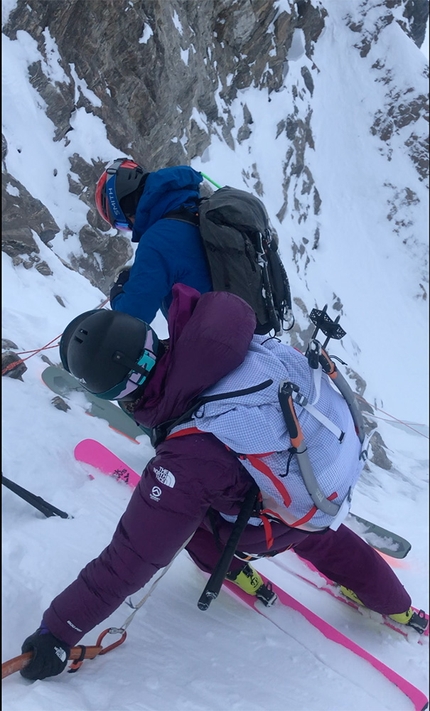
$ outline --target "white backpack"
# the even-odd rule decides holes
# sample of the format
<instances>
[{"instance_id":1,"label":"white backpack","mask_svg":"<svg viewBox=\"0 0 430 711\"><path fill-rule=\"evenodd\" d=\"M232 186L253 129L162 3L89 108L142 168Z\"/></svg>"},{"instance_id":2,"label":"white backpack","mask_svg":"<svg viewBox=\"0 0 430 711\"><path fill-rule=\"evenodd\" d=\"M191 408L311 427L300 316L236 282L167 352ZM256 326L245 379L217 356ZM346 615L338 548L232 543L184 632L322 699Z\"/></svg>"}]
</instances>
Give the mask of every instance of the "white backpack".
<instances>
[{"instance_id":1,"label":"white backpack","mask_svg":"<svg viewBox=\"0 0 430 711\"><path fill-rule=\"evenodd\" d=\"M262 496L260 518L251 518L249 523L259 525L266 520L284 521L289 526L311 531L331 528L336 530L350 510L351 495L365 462L370 435L365 439L362 420L354 395L348 384L317 341L311 341L308 351L314 355L314 367L310 367L308 357L277 340L255 335L252 340L246 358L241 365L204 393L193 409L170 426L170 436L199 431L210 432L234 452L259 486Z\"/></svg>"}]
</instances>

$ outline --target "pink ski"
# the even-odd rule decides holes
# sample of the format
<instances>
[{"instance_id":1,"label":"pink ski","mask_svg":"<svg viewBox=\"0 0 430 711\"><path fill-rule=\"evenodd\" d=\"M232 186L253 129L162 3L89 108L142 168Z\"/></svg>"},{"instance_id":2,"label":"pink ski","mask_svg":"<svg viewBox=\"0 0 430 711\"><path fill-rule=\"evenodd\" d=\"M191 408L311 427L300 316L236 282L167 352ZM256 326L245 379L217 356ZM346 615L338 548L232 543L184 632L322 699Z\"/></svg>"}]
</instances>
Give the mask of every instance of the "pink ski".
<instances>
[{"instance_id":1,"label":"pink ski","mask_svg":"<svg viewBox=\"0 0 430 711\"><path fill-rule=\"evenodd\" d=\"M341 602L357 610L366 609L357 604L352 600L346 597L340 592L336 583L322 573L307 560L300 558L300 562L304 564L308 569L320 576L320 581L313 580L304 574L284 564L282 560L272 560L273 563L290 574L297 577L316 588L329 594L337 599ZM385 615L381 615L383 624L398 633L406 637L412 632L411 628L398 624ZM416 607L412 606L413 611L429 620L429 615L423 611L418 610ZM429 624L422 634L422 637L429 636Z\"/></svg>"},{"instance_id":2,"label":"pink ski","mask_svg":"<svg viewBox=\"0 0 430 711\"><path fill-rule=\"evenodd\" d=\"M271 582L272 589L276 592L280 603L299 612L315 627L323 633L325 637L343 646L369 663L386 678L400 689L413 702L415 711L425 711L428 707L428 701L426 697L421 691L382 662L337 630L290 595L263 576L265 583ZM77 460L93 466L102 472L128 484L132 488L136 487L140 480L140 476L107 448L96 440L87 439L78 443L74 451ZM270 609L258 604L256 598L245 593L237 586L225 580L224 586L234 595L285 632L285 630L270 616Z\"/></svg>"},{"instance_id":3,"label":"pink ski","mask_svg":"<svg viewBox=\"0 0 430 711\"><path fill-rule=\"evenodd\" d=\"M92 439L85 439L78 443L74 450L74 455L77 460L90 465L96 468L103 473L113 477L120 481L124 481L128 485L133 488L137 486L140 480L140 475L127 465L106 447L97 441Z\"/></svg>"},{"instance_id":4,"label":"pink ski","mask_svg":"<svg viewBox=\"0 0 430 711\"><path fill-rule=\"evenodd\" d=\"M139 483L141 476L106 447L97 441L91 439L87 439L78 443L74 451L76 459L92 466L104 473L126 483L133 489ZM278 565L289 573L302 579L309 584L330 594L351 607L359 609L358 605L337 592L336 584L321 573L308 562L300 558L301 562L314 572L321 576L322 585L320 585L302 573L285 565L282 560L273 560L274 564ZM387 617L381 615L383 624L406 637L407 637L411 630L395 623ZM429 625L422 636L429 636ZM417 608L413 608L416 613L421 613Z\"/></svg>"},{"instance_id":5,"label":"pink ski","mask_svg":"<svg viewBox=\"0 0 430 711\"><path fill-rule=\"evenodd\" d=\"M273 590L282 604L298 612L302 615L327 638L342 646L369 663L388 680L395 685L412 701L415 711L425 711L428 707L428 700L424 693L390 668L313 612L289 594L271 582L266 577L262 576L265 583L270 583ZM271 608L266 608L253 597L243 591L236 585L225 580L224 586L235 596L269 620L283 631L289 633L271 617Z\"/></svg>"}]
</instances>

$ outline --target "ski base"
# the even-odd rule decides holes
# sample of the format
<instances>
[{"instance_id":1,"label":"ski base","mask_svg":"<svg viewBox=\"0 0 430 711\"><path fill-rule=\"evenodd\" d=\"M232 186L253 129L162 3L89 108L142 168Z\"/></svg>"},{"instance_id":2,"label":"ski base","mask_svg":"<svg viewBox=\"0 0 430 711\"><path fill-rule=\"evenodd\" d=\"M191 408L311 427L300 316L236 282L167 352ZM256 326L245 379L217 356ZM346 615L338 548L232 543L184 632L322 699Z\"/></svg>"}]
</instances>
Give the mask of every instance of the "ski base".
<instances>
[{"instance_id":1,"label":"ski base","mask_svg":"<svg viewBox=\"0 0 430 711\"><path fill-rule=\"evenodd\" d=\"M140 475L127 465L107 448L96 440L86 439L78 443L74 450L74 455L77 460L95 467L101 472L127 484L134 489L140 481Z\"/></svg>"},{"instance_id":2,"label":"ski base","mask_svg":"<svg viewBox=\"0 0 430 711\"><path fill-rule=\"evenodd\" d=\"M401 559L405 558L411 549L411 545L409 541L394 533L350 512L345 523L350 524L350 528L367 542L382 553L391 557Z\"/></svg>"},{"instance_id":3,"label":"ski base","mask_svg":"<svg viewBox=\"0 0 430 711\"><path fill-rule=\"evenodd\" d=\"M84 389L81 383L69 373L59 366L50 366L42 372L41 377L44 383L49 389L62 397L68 398L74 392L81 392L90 406L88 412L91 416L105 420L113 430L125 436L134 442L139 443L136 438L149 432L135 423L122 409L112 402L104 400Z\"/></svg>"}]
</instances>

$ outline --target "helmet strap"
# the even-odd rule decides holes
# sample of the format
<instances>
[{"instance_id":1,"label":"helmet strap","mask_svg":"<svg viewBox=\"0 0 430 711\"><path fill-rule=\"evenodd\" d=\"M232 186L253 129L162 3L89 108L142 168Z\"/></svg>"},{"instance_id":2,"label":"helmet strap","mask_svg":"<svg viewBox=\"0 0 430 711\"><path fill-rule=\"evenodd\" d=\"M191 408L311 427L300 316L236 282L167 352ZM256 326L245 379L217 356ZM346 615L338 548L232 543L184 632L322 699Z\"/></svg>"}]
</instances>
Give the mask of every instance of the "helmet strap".
<instances>
[{"instance_id":1,"label":"helmet strap","mask_svg":"<svg viewBox=\"0 0 430 711\"><path fill-rule=\"evenodd\" d=\"M126 356L123 352L119 351L115 351L112 358L115 362L125 366L136 372L137 372L143 375L147 375L149 371L145 368L139 365Z\"/></svg>"},{"instance_id":2,"label":"helmet strap","mask_svg":"<svg viewBox=\"0 0 430 711\"><path fill-rule=\"evenodd\" d=\"M152 351L145 348L142 355L137 363L133 361L120 351L116 351L113 355L113 360L116 362L129 368L131 372L138 373L145 377L139 381L139 385L143 384L156 363L157 357Z\"/></svg>"}]
</instances>

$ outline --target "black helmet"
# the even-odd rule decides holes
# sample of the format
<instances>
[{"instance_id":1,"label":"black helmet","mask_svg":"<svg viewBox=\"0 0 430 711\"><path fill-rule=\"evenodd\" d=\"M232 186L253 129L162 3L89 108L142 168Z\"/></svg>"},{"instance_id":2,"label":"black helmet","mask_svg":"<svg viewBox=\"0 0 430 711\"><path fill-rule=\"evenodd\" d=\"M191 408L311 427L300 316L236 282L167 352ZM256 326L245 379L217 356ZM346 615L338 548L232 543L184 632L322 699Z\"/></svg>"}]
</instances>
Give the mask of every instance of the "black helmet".
<instances>
[{"instance_id":1,"label":"black helmet","mask_svg":"<svg viewBox=\"0 0 430 711\"><path fill-rule=\"evenodd\" d=\"M132 230L133 225L129 218L135 215L137 205L143 191L144 186L149 173L145 173L142 167L130 159L119 158L107 167L97 182L95 194L95 200L98 211L102 218L113 227L123 230Z\"/></svg>"},{"instance_id":2,"label":"black helmet","mask_svg":"<svg viewBox=\"0 0 430 711\"><path fill-rule=\"evenodd\" d=\"M60 343L60 356L64 368L81 381L82 385L90 392L103 399L129 401L141 394L148 381L148 376L164 349L159 342L157 335L149 325L140 320L122 312L96 309L84 313L72 320L63 333Z\"/></svg>"}]
</instances>

